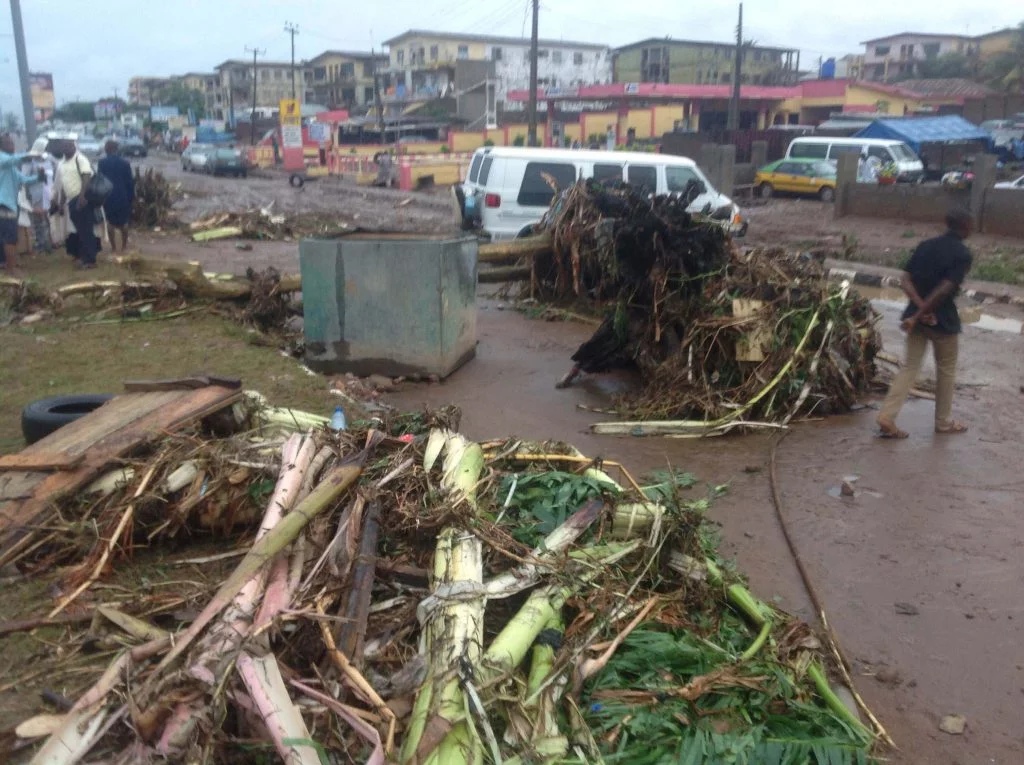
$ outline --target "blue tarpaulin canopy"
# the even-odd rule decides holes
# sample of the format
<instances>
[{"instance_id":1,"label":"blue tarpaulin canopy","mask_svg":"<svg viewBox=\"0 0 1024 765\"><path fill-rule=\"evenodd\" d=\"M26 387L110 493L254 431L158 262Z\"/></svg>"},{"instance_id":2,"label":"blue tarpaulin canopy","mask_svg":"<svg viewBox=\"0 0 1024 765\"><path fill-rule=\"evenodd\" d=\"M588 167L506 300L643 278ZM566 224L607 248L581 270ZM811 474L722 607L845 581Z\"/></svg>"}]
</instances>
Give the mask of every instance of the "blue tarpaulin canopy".
<instances>
[{"instance_id":1,"label":"blue tarpaulin canopy","mask_svg":"<svg viewBox=\"0 0 1024 765\"><path fill-rule=\"evenodd\" d=\"M915 153L920 154L922 144L937 143L962 143L976 141L984 141L988 150L992 150L992 140L990 134L960 116L946 115L947 116L925 117L888 118L877 119L854 135L858 137L899 140L907 144Z\"/></svg>"}]
</instances>

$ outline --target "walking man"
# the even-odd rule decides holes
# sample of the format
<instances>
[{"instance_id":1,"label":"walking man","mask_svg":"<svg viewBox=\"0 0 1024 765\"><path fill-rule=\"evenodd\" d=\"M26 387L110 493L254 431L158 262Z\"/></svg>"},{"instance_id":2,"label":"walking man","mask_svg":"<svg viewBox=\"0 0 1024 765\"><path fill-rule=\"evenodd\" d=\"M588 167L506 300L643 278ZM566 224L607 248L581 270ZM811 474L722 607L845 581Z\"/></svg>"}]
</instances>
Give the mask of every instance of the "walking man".
<instances>
[{"instance_id":1,"label":"walking man","mask_svg":"<svg viewBox=\"0 0 1024 765\"><path fill-rule=\"evenodd\" d=\"M954 299L972 264L972 254L963 242L972 231L972 220L967 210L955 209L946 216L948 230L944 235L919 243L902 275L901 285L909 300L901 326L907 334L905 363L892 383L877 420L882 436L889 438L907 438L908 434L897 427L895 422L901 408L920 371L927 345L932 344L936 367L935 432L940 433L964 433L968 426L951 418L961 322Z\"/></svg>"},{"instance_id":2,"label":"walking man","mask_svg":"<svg viewBox=\"0 0 1024 765\"><path fill-rule=\"evenodd\" d=\"M111 139L105 145L106 156L98 162L98 170L111 181L113 187L103 206L109 229L109 241L112 253L116 252L115 233L121 232L121 252L127 252L128 230L134 197L134 180L130 164L119 153L119 145Z\"/></svg>"},{"instance_id":3,"label":"walking man","mask_svg":"<svg viewBox=\"0 0 1024 765\"><path fill-rule=\"evenodd\" d=\"M16 256L19 233L18 221L19 213L18 199L20 187L38 181L36 177L23 174L19 168L27 155L14 153L14 142L9 134L4 134L0 139L0 249L0 267L9 272L16 270Z\"/></svg>"},{"instance_id":4,"label":"walking man","mask_svg":"<svg viewBox=\"0 0 1024 765\"><path fill-rule=\"evenodd\" d=\"M76 267L85 269L96 268L96 259L99 248L99 241L94 232L95 224L95 207L87 201L86 191L93 174L93 170L88 160L79 151L74 140L63 140L62 145L62 159L58 167L58 174L60 181L60 206L66 204L70 220L77 234L77 252L72 253L78 262Z\"/></svg>"}]
</instances>

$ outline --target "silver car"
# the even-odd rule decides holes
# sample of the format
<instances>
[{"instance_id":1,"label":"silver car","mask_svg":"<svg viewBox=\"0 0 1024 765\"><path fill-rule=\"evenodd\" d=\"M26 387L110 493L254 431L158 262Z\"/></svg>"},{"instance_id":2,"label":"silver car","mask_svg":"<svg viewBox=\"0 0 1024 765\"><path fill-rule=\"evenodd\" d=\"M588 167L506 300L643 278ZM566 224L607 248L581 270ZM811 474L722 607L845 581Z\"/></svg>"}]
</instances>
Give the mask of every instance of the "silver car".
<instances>
[{"instance_id":1,"label":"silver car","mask_svg":"<svg viewBox=\"0 0 1024 765\"><path fill-rule=\"evenodd\" d=\"M191 143L184 151L181 156L182 168L183 171L199 172L208 172L216 147L208 144L201 144Z\"/></svg>"}]
</instances>

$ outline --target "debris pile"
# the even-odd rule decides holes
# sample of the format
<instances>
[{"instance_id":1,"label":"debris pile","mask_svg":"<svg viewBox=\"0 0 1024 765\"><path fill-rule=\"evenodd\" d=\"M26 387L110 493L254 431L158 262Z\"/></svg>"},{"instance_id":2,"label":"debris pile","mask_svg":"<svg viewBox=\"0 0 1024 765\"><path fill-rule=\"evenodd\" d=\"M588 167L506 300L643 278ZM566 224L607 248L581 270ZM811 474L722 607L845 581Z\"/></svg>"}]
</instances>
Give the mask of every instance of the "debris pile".
<instances>
[{"instance_id":1,"label":"debris pile","mask_svg":"<svg viewBox=\"0 0 1024 765\"><path fill-rule=\"evenodd\" d=\"M338 220L335 214L328 213L308 213L292 215L274 214L272 204L267 207L238 212L222 212L213 214L189 224L193 240L199 242L227 239L278 240L288 241L305 237L332 237L355 231L352 226Z\"/></svg>"},{"instance_id":2,"label":"debris pile","mask_svg":"<svg viewBox=\"0 0 1024 765\"><path fill-rule=\"evenodd\" d=\"M18 561L25 570L75 564L58 578L58 612L85 608L92 625L66 627L58 655L76 657L7 687L64 687L70 708L23 722L12 747L39 746L34 762L252 762L276 755L288 763L677 762L864 763L875 737L832 690L828 655L808 626L755 598L717 554L703 514L720 489L701 489L689 475L664 470L639 484L622 466L585 457L569 445L516 440L472 443L457 432L458 410L384 417L337 433L309 414L262 408L258 430L212 437L206 428L166 439L62 505L46 527L67 532L26 549ZM101 589L96 580L115 578L133 547L177 547L211 537L223 540L217 555L188 559L171 590L142 584ZM223 551L230 528L254 533L240 548ZM201 576L227 563L216 581Z\"/></svg>"},{"instance_id":3,"label":"debris pile","mask_svg":"<svg viewBox=\"0 0 1024 765\"><path fill-rule=\"evenodd\" d=\"M666 420L657 433L717 430L787 422L797 414L823 414L847 410L871 383L880 339L874 327L876 317L868 301L829 281L821 259L774 248L740 251L712 219L686 212L690 195L650 197L625 185L610 187L592 182L578 183L556 199L540 229L552 245L534 256L531 287L538 298L560 301L583 299L608 310L605 321L572 357L576 365L561 384L569 384L578 373L636 366L641 374L641 390L620 400L619 413L637 420ZM652 424L612 423L599 425L600 432L654 432Z\"/></svg>"},{"instance_id":4,"label":"debris pile","mask_svg":"<svg viewBox=\"0 0 1024 765\"><path fill-rule=\"evenodd\" d=\"M177 219L172 211L172 206L180 190L180 183L172 186L160 172L150 168L143 172L136 166L134 176L134 186L135 194L132 206L132 220L135 224L151 228L159 227L164 228L178 224Z\"/></svg>"}]
</instances>

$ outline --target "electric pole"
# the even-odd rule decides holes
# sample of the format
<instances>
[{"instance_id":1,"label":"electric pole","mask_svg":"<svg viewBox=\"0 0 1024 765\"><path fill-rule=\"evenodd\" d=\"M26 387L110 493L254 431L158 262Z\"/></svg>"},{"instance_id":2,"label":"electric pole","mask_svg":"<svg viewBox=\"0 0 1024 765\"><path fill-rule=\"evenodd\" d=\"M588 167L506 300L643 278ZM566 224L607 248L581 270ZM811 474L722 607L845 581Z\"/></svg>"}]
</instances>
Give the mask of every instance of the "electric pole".
<instances>
[{"instance_id":1,"label":"electric pole","mask_svg":"<svg viewBox=\"0 0 1024 765\"><path fill-rule=\"evenodd\" d=\"M736 44L732 96L729 104L727 130L738 130L740 121L740 102L742 71L743 47L743 6L742 1L739 5L739 14L736 32Z\"/></svg>"},{"instance_id":2,"label":"electric pole","mask_svg":"<svg viewBox=\"0 0 1024 765\"><path fill-rule=\"evenodd\" d=\"M251 145L255 145L256 139L256 120L258 71L257 70L257 56L265 53L265 51L258 48L250 48L246 46L244 51L253 53L253 82L252 93L251 130Z\"/></svg>"},{"instance_id":3,"label":"electric pole","mask_svg":"<svg viewBox=\"0 0 1024 765\"><path fill-rule=\"evenodd\" d=\"M286 21L284 29L291 37L291 94L292 100L296 100L296 82L295 59L295 35L299 33L299 26Z\"/></svg>"},{"instance_id":4,"label":"electric pole","mask_svg":"<svg viewBox=\"0 0 1024 765\"><path fill-rule=\"evenodd\" d=\"M529 112L528 135L528 146L537 146L537 98L538 76L538 26L539 0L532 0L532 22L530 56Z\"/></svg>"},{"instance_id":5,"label":"electric pole","mask_svg":"<svg viewBox=\"0 0 1024 765\"><path fill-rule=\"evenodd\" d=\"M31 147L36 137L36 124L29 80L29 74L26 49L20 5L20 0L10 0L13 32L15 40L16 53L19 75L26 138L27 146Z\"/></svg>"},{"instance_id":6,"label":"electric pole","mask_svg":"<svg viewBox=\"0 0 1024 765\"><path fill-rule=\"evenodd\" d=\"M374 97L375 106L377 113L377 123L380 134L380 143L386 143L384 113L382 101L376 54L374 49L371 49L371 57L373 77Z\"/></svg>"}]
</instances>

